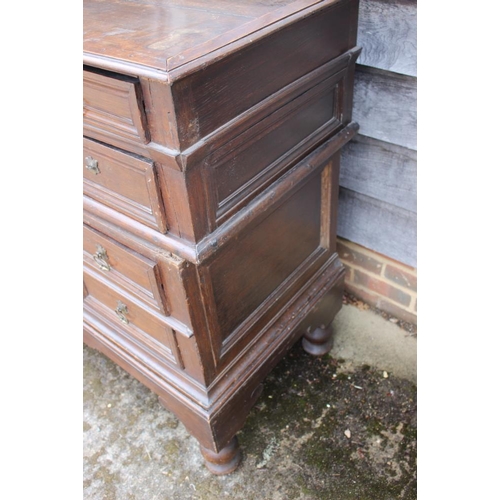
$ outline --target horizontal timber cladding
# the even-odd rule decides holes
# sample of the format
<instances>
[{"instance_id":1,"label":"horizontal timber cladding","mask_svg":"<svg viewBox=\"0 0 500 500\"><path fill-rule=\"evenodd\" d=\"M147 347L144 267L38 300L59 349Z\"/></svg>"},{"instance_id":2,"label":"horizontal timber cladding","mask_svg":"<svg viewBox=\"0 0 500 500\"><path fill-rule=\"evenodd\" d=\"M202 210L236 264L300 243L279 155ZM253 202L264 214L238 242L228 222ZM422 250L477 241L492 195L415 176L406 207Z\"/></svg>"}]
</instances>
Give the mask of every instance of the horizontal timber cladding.
<instances>
[{"instance_id":1,"label":"horizontal timber cladding","mask_svg":"<svg viewBox=\"0 0 500 500\"><path fill-rule=\"evenodd\" d=\"M364 47L359 59L360 64L411 76L417 77L417 0L361 0L360 5L358 35L358 45Z\"/></svg>"},{"instance_id":2,"label":"horizontal timber cladding","mask_svg":"<svg viewBox=\"0 0 500 500\"><path fill-rule=\"evenodd\" d=\"M417 82L416 78L383 71L363 66L357 65L355 77L353 113L353 119L360 124L360 134L415 150L417 149Z\"/></svg>"},{"instance_id":3,"label":"horizontal timber cladding","mask_svg":"<svg viewBox=\"0 0 500 500\"><path fill-rule=\"evenodd\" d=\"M362 50L356 66L354 94L353 117L360 125L360 134L343 150L341 163L339 209L339 236L411 266L416 266L417 158L417 59L416 42L417 0L360 0L358 43Z\"/></svg>"},{"instance_id":4,"label":"horizontal timber cladding","mask_svg":"<svg viewBox=\"0 0 500 500\"><path fill-rule=\"evenodd\" d=\"M350 190L342 187L339 194L338 235L350 241L354 242L413 267L417 266L417 257L416 240L417 234L416 213L404 209L396 206Z\"/></svg>"},{"instance_id":5,"label":"horizontal timber cladding","mask_svg":"<svg viewBox=\"0 0 500 500\"><path fill-rule=\"evenodd\" d=\"M342 151L342 156L340 172L340 185L343 187L404 209L416 213L417 209L417 187L416 183L417 169L417 152L412 150L388 143L366 137L358 134Z\"/></svg>"}]
</instances>

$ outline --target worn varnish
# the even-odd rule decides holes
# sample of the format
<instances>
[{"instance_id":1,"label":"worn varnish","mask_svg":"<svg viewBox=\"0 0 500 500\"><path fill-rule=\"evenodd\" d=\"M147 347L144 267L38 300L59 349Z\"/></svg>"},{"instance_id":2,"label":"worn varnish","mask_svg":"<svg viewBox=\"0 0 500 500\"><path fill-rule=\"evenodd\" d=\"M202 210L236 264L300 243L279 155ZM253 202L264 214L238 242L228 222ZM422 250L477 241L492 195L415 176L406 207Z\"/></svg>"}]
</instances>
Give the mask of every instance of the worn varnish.
<instances>
[{"instance_id":1,"label":"worn varnish","mask_svg":"<svg viewBox=\"0 0 500 500\"><path fill-rule=\"evenodd\" d=\"M100 350L159 395L160 402L177 416L199 442L208 468L217 475L234 471L242 457L235 436L260 393L264 377L302 335L305 349L315 355L325 354L331 346L331 322L341 306L344 270L335 251L339 183L340 150L359 129L352 119L353 66L361 50L356 45L358 0L245 1L236 3L220 0L208 4L194 0L84 0L84 257L84 341Z\"/></svg>"}]
</instances>

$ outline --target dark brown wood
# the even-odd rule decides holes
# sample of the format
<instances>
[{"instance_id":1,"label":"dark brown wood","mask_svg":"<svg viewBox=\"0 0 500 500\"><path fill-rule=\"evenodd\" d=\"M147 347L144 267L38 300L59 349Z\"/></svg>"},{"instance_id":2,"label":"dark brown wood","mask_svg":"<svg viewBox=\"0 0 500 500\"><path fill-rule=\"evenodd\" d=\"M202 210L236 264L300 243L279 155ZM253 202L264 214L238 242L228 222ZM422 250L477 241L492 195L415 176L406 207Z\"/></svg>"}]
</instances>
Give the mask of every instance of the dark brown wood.
<instances>
[{"instance_id":1,"label":"dark brown wood","mask_svg":"<svg viewBox=\"0 0 500 500\"><path fill-rule=\"evenodd\" d=\"M166 232L167 228L162 200L157 181L157 175L155 165L149 160L138 157L84 138L83 149L83 161L84 193L93 198L149 226L162 232ZM90 170L85 165L87 158L93 158L98 163L98 174Z\"/></svg>"},{"instance_id":2,"label":"dark brown wood","mask_svg":"<svg viewBox=\"0 0 500 500\"><path fill-rule=\"evenodd\" d=\"M241 452L236 435L227 446L217 453L208 448L200 447L201 452L205 460L205 464L209 471L217 475L225 475L234 471L238 466L241 460Z\"/></svg>"},{"instance_id":3,"label":"dark brown wood","mask_svg":"<svg viewBox=\"0 0 500 500\"><path fill-rule=\"evenodd\" d=\"M84 0L84 258L84 341L104 353L157 394L161 403L176 414L199 443L209 470L216 474L230 474L242 459L235 437L260 394L264 378L302 334L315 352L326 353L331 345L325 333L342 303L344 271L335 249L340 150L355 134L359 126L351 121L354 66L360 50L356 45L358 0L280 0L272 2L218 0L210 5L198 0Z\"/></svg>"},{"instance_id":4,"label":"dark brown wood","mask_svg":"<svg viewBox=\"0 0 500 500\"><path fill-rule=\"evenodd\" d=\"M302 339L302 344L305 351L314 356L322 356L328 353L331 349L333 345L333 331L331 326L326 327L324 324L316 328L309 328L304 335Z\"/></svg>"},{"instance_id":5,"label":"dark brown wood","mask_svg":"<svg viewBox=\"0 0 500 500\"><path fill-rule=\"evenodd\" d=\"M311 15L270 35L257 44L251 45L212 64L202 72L196 72L173 84L174 105L178 111L178 125L181 132L181 148L188 147L281 88L355 46L350 44L349 33L351 25L349 21L350 11L350 2L339 0L323 11L321 15ZM269 78L270 71L274 77Z\"/></svg>"},{"instance_id":6,"label":"dark brown wood","mask_svg":"<svg viewBox=\"0 0 500 500\"><path fill-rule=\"evenodd\" d=\"M83 244L84 252L84 262L95 270L105 278L114 281L121 287L125 289L150 306L162 313L168 314L167 299L159 275L160 271L156 263L96 231L84 226ZM104 255L99 255L101 251Z\"/></svg>"},{"instance_id":7,"label":"dark brown wood","mask_svg":"<svg viewBox=\"0 0 500 500\"><path fill-rule=\"evenodd\" d=\"M145 126L145 112L143 106L141 88L137 79L116 75L86 70L83 79L83 116L84 134L95 139L102 140L117 146L142 151L141 145L149 141L149 133Z\"/></svg>"}]
</instances>

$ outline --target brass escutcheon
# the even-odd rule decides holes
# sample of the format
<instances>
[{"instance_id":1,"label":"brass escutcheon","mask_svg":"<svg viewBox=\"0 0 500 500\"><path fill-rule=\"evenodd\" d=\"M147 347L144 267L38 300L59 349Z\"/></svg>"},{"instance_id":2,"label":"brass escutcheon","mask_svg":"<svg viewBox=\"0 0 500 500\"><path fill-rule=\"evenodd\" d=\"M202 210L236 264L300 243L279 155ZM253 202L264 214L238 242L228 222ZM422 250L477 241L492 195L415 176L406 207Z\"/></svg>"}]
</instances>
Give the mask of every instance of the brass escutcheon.
<instances>
[{"instance_id":1,"label":"brass escutcheon","mask_svg":"<svg viewBox=\"0 0 500 500\"><path fill-rule=\"evenodd\" d=\"M115 308L115 312L121 321L125 324L129 324L129 320L124 316L129 313L128 312L128 308L123 302L119 301L116 310Z\"/></svg>"},{"instance_id":2,"label":"brass escutcheon","mask_svg":"<svg viewBox=\"0 0 500 500\"><path fill-rule=\"evenodd\" d=\"M94 157L89 156L85 158L85 165L87 169L95 173L95 174L99 174L100 172L99 168L98 167L98 161L93 158Z\"/></svg>"},{"instance_id":3,"label":"brass escutcheon","mask_svg":"<svg viewBox=\"0 0 500 500\"><path fill-rule=\"evenodd\" d=\"M95 254L94 253L93 258L101 270L107 271L111 271L111 267L109 263L107 253L105 249L100 245L97 245L97 250Z\"/></svg>"}]
</instances>

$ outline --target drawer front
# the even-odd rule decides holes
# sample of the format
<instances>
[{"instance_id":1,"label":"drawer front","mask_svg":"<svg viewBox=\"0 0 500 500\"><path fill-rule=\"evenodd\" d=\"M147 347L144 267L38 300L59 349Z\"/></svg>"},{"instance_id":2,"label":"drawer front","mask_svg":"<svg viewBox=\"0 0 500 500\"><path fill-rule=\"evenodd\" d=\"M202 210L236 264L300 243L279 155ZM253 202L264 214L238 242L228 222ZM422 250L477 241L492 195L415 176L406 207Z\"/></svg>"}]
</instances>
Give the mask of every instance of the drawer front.
<instances>
[{"instance_id":1,"label":"drawer front","mask_svg":"<svg viewBox=\"0 0 500 500\"><path fill-rule=\"evenodd\" d=\"M107 279L114 281L117 285L131 293L137 298L161 313L168 314L158 266L156 263L96 231L84 225L83 234L84 262L97 273Z\"/></svg>"},{"instance_id":2,"label":"drawer front","mask_svg":"<svg viewBox=\"0 0 500 500\"><path fill-rule=\"evenodd\" d=\"M117 287L111 282L102 280L98 273L90 267L84 264L84 286L85 302L94 309L101 309L119 325L135 338L156 349L165 350L173 360L177 360L173 330L162 321L159 317L143 308L133 297Z\"/></svg>"},{"instance_id":3,"label":"drawer front","mask_svg":"<svg viewBox=\"0 0 500 500\"><path fill-rule=\"evenodd\" d=\"M160 194L156 177L154 163L103 145L85 138L83 144L83 163L84 193L91 197L132 218L164 233L167 229Z\"/></svg>"},{"instance_id":4,"label":"drawer front","mask_svg":"<svg viewBox=\"0 0 500 500\"><path fill-rule=\"evenodd\" d=\"M141 89L138 80L120 75L108 76L84 70L83 85L83 109L84 135L95 138L126 149L131 149L136 145L140 147L150 141L147 129Z\"/></svg>"}]
</instances>

